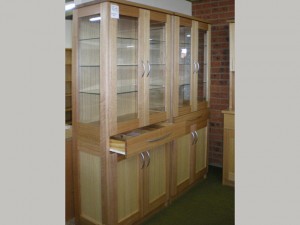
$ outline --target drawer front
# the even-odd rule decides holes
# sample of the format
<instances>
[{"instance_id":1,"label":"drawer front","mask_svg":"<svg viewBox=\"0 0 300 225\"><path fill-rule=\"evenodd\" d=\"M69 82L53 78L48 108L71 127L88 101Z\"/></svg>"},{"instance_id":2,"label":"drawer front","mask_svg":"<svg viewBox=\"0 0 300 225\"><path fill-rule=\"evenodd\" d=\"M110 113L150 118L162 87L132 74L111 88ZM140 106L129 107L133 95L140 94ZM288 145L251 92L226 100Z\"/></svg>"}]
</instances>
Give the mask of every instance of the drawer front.
<instances>
[{"instance_id":1,"label":"drawer front","mask_svg":"<svg viewBox=\"0 0 300 225\"><path fill-rule=\"evenodd\" d=\"M183 135L185 132L185 125L184 121L179 123L171 124L163 124L159 126L151 126L140 129L124 135L124 137L120 140L112 138L110 140L110 151L125 155L127 158L142 152L170 142L176 138ZM129 136L131 135L138 135L136 136Z\"/></svg>"}]
</instances>

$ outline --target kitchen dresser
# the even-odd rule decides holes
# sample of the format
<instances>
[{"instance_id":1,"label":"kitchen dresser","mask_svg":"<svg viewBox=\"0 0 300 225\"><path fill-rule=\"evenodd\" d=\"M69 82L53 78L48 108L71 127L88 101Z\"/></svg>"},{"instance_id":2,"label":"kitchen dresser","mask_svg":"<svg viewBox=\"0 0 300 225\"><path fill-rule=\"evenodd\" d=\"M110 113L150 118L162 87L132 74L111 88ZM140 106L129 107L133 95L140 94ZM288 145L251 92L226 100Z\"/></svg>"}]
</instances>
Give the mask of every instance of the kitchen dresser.
<instances>
[{"instance_id":1,"label":"kitchen dresser","mask_svg":"<svg viewBox=\"0 0 300 225\"><path fill-rule=\"evenodd\" d=\"M225 185L234 186L235 180L235 97L234 99L235 93L235 36L235 24L233 19L229 21L229 29L230 51L230 66L229 64L230 71L230 75L229 98L229 109L221 111L224 115L224 124L223 145L223 184Z\"/></svg>"},{"instance_id":2,"label":"kitchen dresser","mask_svg":"<svg viewBox=\"0 0 300 225\"><path fill-rule=\"evenodd\" d=\"M72 118L73 124L75 215L77 224L104 224L108 225L121 224L137 224L167 205L197 181L205 177L207 170L207 140L209 109L210 61L210 26L206 21L169 11L121 0L107 1L99 0L77 6L73 12L72 85Z\"/></svg>"}]
</instances>

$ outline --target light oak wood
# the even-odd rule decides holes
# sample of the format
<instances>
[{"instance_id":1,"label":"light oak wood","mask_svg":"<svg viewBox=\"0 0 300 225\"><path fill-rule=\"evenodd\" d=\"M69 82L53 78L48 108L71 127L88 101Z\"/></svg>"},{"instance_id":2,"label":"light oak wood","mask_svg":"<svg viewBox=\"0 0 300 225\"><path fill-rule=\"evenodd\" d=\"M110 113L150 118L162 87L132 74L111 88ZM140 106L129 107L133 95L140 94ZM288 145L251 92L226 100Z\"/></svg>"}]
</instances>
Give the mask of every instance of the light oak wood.
<instances>
[{"instance_id":1,"label":"light oak wood","mask_svg":"<svg viewBox=\"0 0 300 225\"><path fill-rule=\"evenodd\" d=\"M74 193L73 188L74 190L73 179L73 161L72 142L72 138L68 138L65 142L65 220L67 221L71 220L74 216L74 199L73 197Z\"/></svg>"},{"instance_id":2,"label":"light oak wood","mask_svg":"<svg viewBox=\"0 0 300 225\"><path fill-rule=\"evenodd\" d=\"M117 167L118 175L117 173L118 199L118 223L120 223L133 215L136 215L140 213L140 209L141 207L139 203L140 194L139 179L139 159L137 155L128 159L118 162Z\"/></svg>"},{"instance_id":3,"label":"light oak wood","mask_svg":"<svg viewBox=\"0 0 300 225\"><path fill-rule=\"evenodd\" d=\"M190 146L191 135L189 134L186 135L177 139L176 141L177 161L177 186L190 179L190 157L191 151L189 146Z\"/></svg>"},{"instance_id":4,"label":"light oak wood","mask_svg":"<svg viewBox=\"0 0 300 225\"><path fill-rule=\"evenodd\" d=\"M234 126L235 128L234 121L234 116L235 116L233 111L223 111L224 115L224 122L223 153L223 184L226 185L234 186L235 176L235 146L235 133Z\"/></svg>"},{"instance_id":5,"label":"light oak wood","mask_svg":"<svg viewBox=\"0 0 300 225\"><path fill-rule=\"evenodd\" d=\"M196 163L195 164L195 172L196 174L207 167L207 161L206 163L207 153L207 126L196 131L198 134L199 139L198 140L195 145L195 152L196 150L195 159Z\"/></svg>"},{"instance_id":6,"label":"light oak wood","mask_svg":"<svg viewBox=\"0 0 300 225\"><path fill-rule=\"evenodd\" d=\"M81 215L87 218L90 218L100 224L102 223L102 218L101 195L101 158L84 152L79 152L80 171L80 187L81 209Z\"/></svg>"}]
</instances>

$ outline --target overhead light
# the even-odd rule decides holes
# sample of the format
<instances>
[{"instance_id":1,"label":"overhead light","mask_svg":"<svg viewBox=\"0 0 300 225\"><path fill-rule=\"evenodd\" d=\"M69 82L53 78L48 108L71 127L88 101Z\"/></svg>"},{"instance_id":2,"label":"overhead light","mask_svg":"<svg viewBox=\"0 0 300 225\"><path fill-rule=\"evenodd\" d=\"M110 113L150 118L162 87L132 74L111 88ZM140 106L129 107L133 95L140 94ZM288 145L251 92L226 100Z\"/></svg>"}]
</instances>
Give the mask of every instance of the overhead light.
<instances>
[{"instance_id":1,"label":"overhead light","mask_svg":"<svg viewBox=\"0 0 300 225\"><path fill-rule=\"evenodd\" d=\"M88 19L92 22L101 20L101 17L94 17L92 18Z\"/></svg>"},{"instance_id":2,"label":"overhead light","mask_svg":"<svg viewBox=\"0 0 300 225\"><path fill-rule=\"evenodd\" d=\"M185 36L187 37L191 37L191 35L189 34L187 35Z\"/></svg>"},{"instance_id":3,"label":"overhead light","mask_svg":"<svg viewBox=\"0 0 300 225\"><path fill-rule=\"evenodd\" d=\"M65 11L67 11L71 10L75 8L75 3L74 2L70 2L66 4L65 7Z\"/></svg>"}]
</instances>

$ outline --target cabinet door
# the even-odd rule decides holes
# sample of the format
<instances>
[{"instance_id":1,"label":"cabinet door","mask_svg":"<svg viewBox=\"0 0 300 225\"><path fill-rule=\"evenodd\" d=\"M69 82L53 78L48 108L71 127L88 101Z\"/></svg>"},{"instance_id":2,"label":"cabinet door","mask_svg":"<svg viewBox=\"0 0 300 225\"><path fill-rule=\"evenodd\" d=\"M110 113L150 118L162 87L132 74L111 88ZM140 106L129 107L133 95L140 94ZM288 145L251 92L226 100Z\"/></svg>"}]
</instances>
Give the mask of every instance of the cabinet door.
<instances>
[{"instance_id":1,"label":"cabinet door","mask_svg":"<svg viewBox=\"0 0 300 225\"><path fill-rule=\"evenodd\" d=\"M140 160L139 155L137 155L118 162L117 165L117 191L118 213L118 224L131 224L137 220L141 217L141 205L140 200L142 192L141 185L140 181L142 177L140 177Z\"/></svg>"},{"instance_id":2,"label":"cabinet door","mask_svg":"<svg viewBox=\"0 0 300 225\"><path fill-rule=\"evenodd\" d=\"M193 46L192 51L193 59L193 63L194 69L193 67L192 88L192 111L196 111L200 109L203 103L208 100L208 66L209 68L208 57L209 38L208 29L208 25L197 21L193 21L193 31L192 40Z\"/></svg>"},{"instance_id":3,"label":"cabinet door","mask_svg":"<svg viewBox=\"0 0 300 225\"><path fill-rule=\"evenodd\" d=\"M204 175L205 171L207 167L207 127L205 127L195 131L196 133L197 138L194 147L195 145L195 159L194 157L195 163L195 167L194 171L195 175L195 179L199 178Z\"/></svg>"},{"instance_id":4,"label":"cabinet door","mask_svg":"<svg viewBox=\"0 0 300 225\"><path fill-rule=\"evenodd\" d=\"M146 28L145 33L145 46L144 44L146 73L144 77L145 92L145 118L144 125L151 124L166 120L169 118L170 105L168 104L170 100L169 96L170 86L170 78L171 56L170 52L171 44L171 36L170 15L151 11L145 11L147 19L144 24Z\"/></svg>"},{"instance_id":5,"label":"cabinet door","mask_svg":"<svg viewBox=\"0 0 300 225\"><path fill-rule=\"evenodd\" d=\"M74 34L73 53L73 67L74 71L73 90L75 101L74 107L76 112L74 118L78 139L87 141L91 143L99 143L100 112L100 44L101 46L100 36L103 35L101 31L100 9L99 5L89 6L87 9L79 9L74 11L74 25L75 29L73 33Z\"/></svg>"},{"instance_id":6,"label":"cabinet door","mask_svg":"<svg viewBox=\"0 0 300 225\"><path fill-rule=\"evenodd\" d=\"M109 18L109 29L110 31L109 35L110 47L109 51L110 61L108 70L110 89L109 87L110 95L108 96L110 105L110 123L111 135L123 132L126 130L137 128L141 122L142 118L142 105L141 97L143 92L142 87L142 77L141 79L143 68L142 63L143 55L142 51L143 29L143 18L141 12L138 8L119 4L119 18Z\"/></svg>"},{"instance_id":7,"label":"cabinet door","mask_svg":"<svg viewBox=\"0 0 300 225\"><path fill-rule=\"evenodd\" d=\"M191 39L192 33L192 21L188 19L182 18L175 16L174 19L174 73L173 99L173 116L178 116L186 114L191 112L191 86L193 69L191 49L192 49L192 43Z\"/></svg>"},{"instance_id":8,"label":"cabinet door","mask_svg":"<svg viewBox=\"0 0 300 225\"><path fill-rule=\"evenodd\" d=\"M144 171L144 178L145 176L144 183L144 214L148 213L160 206L164 204L168 199L168 159L167 154L168 156L168 151L166 145L162 145L151 150L145 153L144 153L147 157L146 163Z\"/></svg>"},{"instance_id":9,"label":"cabinet door","mask_svg":"<svg viewBox=\"0 0 300 225\"><path fill-rule=\"evenodd\" d=\"M174 180L175 178L176 194L177 194L184 190L184 189L188 187L191 182L191 156L192 138L191 133L190 133L178 138L175 142L175 152L176 158L174 159L176 163L175 167L173 167L175 170L175 175Z\"/></svg>"}]
</instances>

